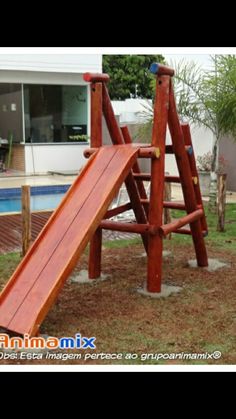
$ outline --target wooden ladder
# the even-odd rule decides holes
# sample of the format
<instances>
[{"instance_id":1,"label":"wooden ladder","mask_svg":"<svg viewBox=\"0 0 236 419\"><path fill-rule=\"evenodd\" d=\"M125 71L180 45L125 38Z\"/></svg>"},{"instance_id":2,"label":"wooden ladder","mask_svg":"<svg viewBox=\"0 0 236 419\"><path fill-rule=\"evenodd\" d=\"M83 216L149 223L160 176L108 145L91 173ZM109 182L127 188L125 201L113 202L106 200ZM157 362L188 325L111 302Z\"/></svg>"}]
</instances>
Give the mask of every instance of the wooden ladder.
<instances>
[{"instance_id":1,"label":"wooden ladder","mask_svg":"<svg viewBox=\"0 0 236 419\"><path fill-rule=\"evenodd\" d=\"M156 75L156 92L154 108L154 118L151 145L133 144L139 148L139 157L151 159L151 173L141 173L137 160L125 181L130 202L112 210L108 210L105 217L90 243L89 276L93 280L101 275L101 253L102 229L140 233L148 256L147 278L147 291L157 293L161 292L163 238L171 232L192 235L198 266L208 266L208 261L204 238L207 234L207 226L199 184L198 176L189 125L180 123L177 113L171 78L174 74L173 70L165 66L154 63L149 70ZM132 140L127 127L119 127L114 114L106 84L109 78L107 75L92 74L87 73L83 79L91 82L91 149L87 151L88 156L102 145L102 114L104 115L110 136L113 144L131 144ZM163 200L165 182L181 183L184 199L184 203L168 202ZM163 225L163 208L186 210L186 215L168 224ZM165 176L165 155L170 153L175 155L179 176ZM137 223L122 223L108 220L112 217L133 208ZM150 196L148 200L143 181L151 181ZM168 125L172 140L172 145L166 145L166 133ZM190 229L184 228L189 223Z\"/></svg>"}]
</instances>

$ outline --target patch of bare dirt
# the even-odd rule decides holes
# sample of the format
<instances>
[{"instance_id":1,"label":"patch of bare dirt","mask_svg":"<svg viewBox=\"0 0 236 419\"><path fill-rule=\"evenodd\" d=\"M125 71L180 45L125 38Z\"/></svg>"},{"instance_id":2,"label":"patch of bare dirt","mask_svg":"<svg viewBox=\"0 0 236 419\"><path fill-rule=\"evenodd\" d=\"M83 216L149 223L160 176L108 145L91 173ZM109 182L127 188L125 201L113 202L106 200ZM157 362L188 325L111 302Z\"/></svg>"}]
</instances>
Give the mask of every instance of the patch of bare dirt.
<instances>
[{"instance_id":1,"label":"patch of bare dirt","mask_svg":"<svg viewBox=\"0 0 236 419\"><path fill-rule=\"evenodd\" d=\"M56 303L42 325L41 332L51 336L73 336L77 333L87 336L96 336L96 352L117 353L158 353L162 352L173 353L187 352L194 353L205 353L217 350L221 352L222 356L219 360L197 361L164 361L169 364L178 363L189 363L236 364L236 315L235 311L236 291L236 255L227 251L209 249L209 257L216 258L229 263L228 267L215 272L208 272L203 269L188 268L187 259L194 259L194 252L187 246L172 246L171 241L165 244L173 253L168 259L164 259L163 274L164 282L182 287L181 293L165 299L157 299L146 298L135 292L138 287L142 286L146 276L146 261L144 257L136 257L144 252L141 245L110 249L105 249L103 253L103 272L110 275L112 279L102 282L98 282L92 285L67 282ZM16 363L49 364L56 363L70 364L74 363L83 364L84 360L70 361L44 360L38 361L20 361ZM87 269L87 257L83 256L76 270ZM95 362L91 360L87 363L103 364L108 363L125 363L120 361L103 361L99 360ZM1 360L1 364L9 364L14 362Z\"/></svg>"}]
</instances>

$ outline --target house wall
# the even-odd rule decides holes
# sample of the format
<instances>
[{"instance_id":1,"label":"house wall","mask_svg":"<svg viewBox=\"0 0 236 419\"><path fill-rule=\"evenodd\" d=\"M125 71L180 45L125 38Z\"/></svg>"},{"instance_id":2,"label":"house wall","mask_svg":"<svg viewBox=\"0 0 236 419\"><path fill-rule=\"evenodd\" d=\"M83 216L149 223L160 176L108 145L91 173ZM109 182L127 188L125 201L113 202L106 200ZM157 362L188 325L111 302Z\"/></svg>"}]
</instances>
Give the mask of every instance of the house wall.
<instances>
[{"instance_id":1,"label":"house wall","mask_svg":"<svg viewBox=\"0 0 236 419\"><path fill-rule=\"evenodd\" d=\"M225 160L226 164L227 182L227 190L234 191L236 191L236 144L235 140L231 137L225 137L220 141L219 148L219 156L223 156Z\"/></svg>"},{"instance_id":2,"label":"house wall","mask_svg":"<svg viewBox=\"0 0 236 419\"><path fill-rule=\"evenodd\" d=\"M24 172L25 170L25 149L24 145L20 145L16 144L12 146L12 152L10 168L15 170Z\"/></svg>"},{"instance_id":3,"label":"house wall","mask_svg":"<svg viewBox=\"0 0 236 419\"><path fill-rule=\"evenodd\" d=\"M33 53L23 53L21 54L0 54L0 70L9 70L27 72L38 71L56 73L72 73L97 72L101 72L102 68L102 54L55 54L47 53L43 54Z\"/></svg>"},{"instance_id":4,"label":"house wall","mask_svg":"<svg viewBox=\"0 0 236 419\"><path fill-rule=\"evenodd\" d=\"M89 146L87 145L77 144L73 144L65 145L67 144L57 145L52 144L48 145L35 144L31 146L31 144L26 144L24 148L25 148L25 171L27 174L42 173L46 173L50 171L79 171L86 162L86 160L83 155L83 151Z\"/></svg>"},{"instance_id":5,"label":"house wall","mask_svg":"<svg viewBox=\"0 0 236 419\"><path fill-rule=\"evenodd\" d=\"M102 72L102 56L98 54L0 54L0 83L40 84L59 85L88 85L83 79L83 72ZM24 167L26 173L45 173L49 171L55 171L79 170L85 162L83 155L83 150L89 146L85 144L42 144L36 145L25 144L25 155L22 154L22 162L20 165L20 151L14 146L14 153L12 161L12 165L15 169L20 170ZM88 89L88 136L90 136L90 89ZM23 134L20 142L24 142Z\"/></svg>"}]
</instances>

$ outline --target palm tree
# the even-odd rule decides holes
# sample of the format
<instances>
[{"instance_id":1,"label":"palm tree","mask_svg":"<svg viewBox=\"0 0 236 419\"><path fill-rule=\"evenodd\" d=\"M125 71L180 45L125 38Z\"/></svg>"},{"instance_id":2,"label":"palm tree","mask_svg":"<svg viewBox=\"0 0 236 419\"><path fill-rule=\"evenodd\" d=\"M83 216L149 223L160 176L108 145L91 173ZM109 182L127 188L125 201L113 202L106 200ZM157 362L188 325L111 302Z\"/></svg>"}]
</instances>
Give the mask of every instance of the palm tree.
<instances>
[{"instance_id":1,"label":"palm tree","mask_svg":"<svg viewBox=\"0 0 236 419\"><path fill-rule=\"evenodd\" d=\"M217 191L217 179L219 142L224 134L229 134L236 135L236 56L232 55L218 55L210 57L213 65L211 70L203 70L194 63L187 63L182 61L176 68L175 79L174 83L178 106L178 110L180 115L196 125L203 126L209 129L213 134L210 190L209 199L209 211L216 211Z\"/></svg>"}]
</instances>

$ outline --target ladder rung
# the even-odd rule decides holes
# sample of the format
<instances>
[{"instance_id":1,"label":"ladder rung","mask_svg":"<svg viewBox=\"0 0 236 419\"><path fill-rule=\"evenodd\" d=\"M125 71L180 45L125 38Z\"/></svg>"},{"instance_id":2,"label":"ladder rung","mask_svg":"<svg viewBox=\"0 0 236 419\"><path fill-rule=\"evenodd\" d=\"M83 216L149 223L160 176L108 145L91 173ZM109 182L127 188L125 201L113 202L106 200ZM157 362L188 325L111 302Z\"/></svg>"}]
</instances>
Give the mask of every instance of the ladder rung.
<instances>
[{"instance_id":1,"label":"ladder rung","mask_svg":"<svg viewBox=\"0 0 236 419\"><path fill-rule=\"evenodd\" d=\"M112 209L108 210L105 215L104 218L110 218L125 212L132 209L132 205L131 203L127 203L127 204L122 205Z\"/></svg>"},{"instance_id":2,"label":"ladder rung","mask_svg":"<svg viewBox=\"0 0 236 419\"><path fill-rule=\"evenodd\" d=\"M103 220L99 226L103 229L117 231L132 233L141 234L149 233L150 234L157 234L158 230L156 226L154 226L147 224L128 223L124 223L113 221L107 220Z\"/></svg>"},{"instance_id":3,"label":"ladder rung","mask_svg":"<svg viewBox=\"0 0 236 419\"><path fill-rule=\"evenodd\" d=\"M165 153L168 154L174 154L173 146L171 145L166 145L165 149ZM191 155L193 154L193 147L188 145L184 147L186 148L185 149L188 154Z\"/></svg>"},{"instance_id":4,"label":"ladder rung","mask_svg":"<svg viewBox=\"0 0 236 419\"><path fill-rule=\"evenodd\" d=\"M189 229L183 228L181 228L173 232L179 234L192 235L191 230ZM206 237L208 235L208 231L204 230L202 232L203 237Z\"/></svg>"},{"instance_id":5,"label":"ladder rung","mask_svg":"<svg viewBox=\"0 0 236 419\"><path fill-rule=\"evenodd\" d=\"M149 173L133 173L134 178L138 180L142 180L146 181L147 180L151 180L151 174Z\"/></svg>"},{"instance_id":6,"label":"ladder rung","mask_svg":"<svg viewBox=\"0 0 236 419\"><path fill-rule=\"evenodd\" d=\"M174 232L187 224L189 224L199 219L203 216L204 213L202 209L199 209L179 219L174 221L171 223L163 225L160 227L159 231L162 236L166 236L171 233Z\"/></svg>"},{"instance_id":7,"label":"ladder rung","mask_svg":"<svg viewBox=\"0 0 236 419\"><path fill-rule=\"evenodd\" d=\"M186 207L184 203L168 201L164 201L163 203L163 207L166 208L180 210L186 210Z\"/></svg>"},{"instance_id":8,"label":"ladder rung","mask_svg":"<svg viewBox=\"0 0 236 419\"><path fill-rule=\"evenodd\" d=\"M163 203L163 207L166 208L173 209L186 210L185 204L183 203L174 202L168 201L164 201ZM150 202L149 199L142 199L140 200L143 205L149 205Z\"/></svg>"},{"instance_id":9,"label":"ladder rung","mask_svg":"<svg viewBox=\"0 0 236 419\"><path fill-rule=\"evenodd\" d=\"M151 180L151 174L149 173L133 173L134 178L138 180L141 180L146 181ZM165 182L180 183L182 182L178 176L174 176L166 175L165 178Z\"/></svg>"}]
</instances>

